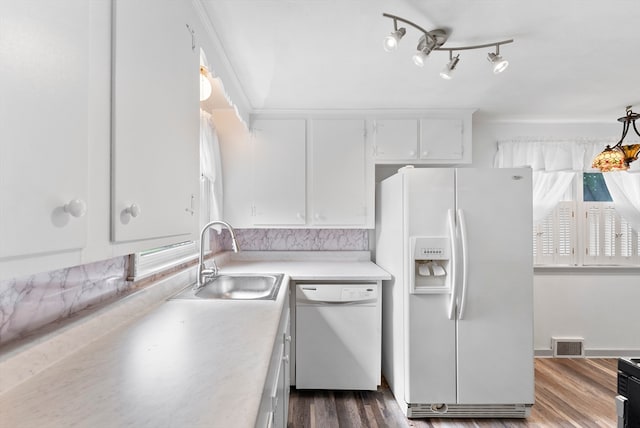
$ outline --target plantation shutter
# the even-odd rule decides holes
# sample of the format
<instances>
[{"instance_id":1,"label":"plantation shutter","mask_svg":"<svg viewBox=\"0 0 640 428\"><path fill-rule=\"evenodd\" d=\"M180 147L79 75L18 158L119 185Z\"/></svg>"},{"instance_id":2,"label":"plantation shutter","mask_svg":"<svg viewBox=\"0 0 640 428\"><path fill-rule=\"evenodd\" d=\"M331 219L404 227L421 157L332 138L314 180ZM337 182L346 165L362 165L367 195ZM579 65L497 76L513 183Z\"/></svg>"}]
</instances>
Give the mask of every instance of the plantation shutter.
<instances>
[{"instance_id":1,"label":"plantation shutter","mask_svg":"<svg viewBox=\"0 0 640 428\"><path fill-rule=\"evenodd\" d=\"M541 222L534 226L534 247L533 251L534 255L534 264L541 265L571 265L575 264L575 247L576 241L575 210L574 203L569 201L559 203L553 211Z\"/></svg>"},{"instance_id":2,"label":"plantation shutter","mask_svg":"<svg viewBox=\"0 0 640 428\"><path fill-rule=\"evenodd\" d=\"M613 204L606 202L585 203L585 211L586 227L585 264L596 265L613 265L638 263L640 259L638 251L638 234L633 229L630 224L617 213Z\"/></svg>"}]
</instances>

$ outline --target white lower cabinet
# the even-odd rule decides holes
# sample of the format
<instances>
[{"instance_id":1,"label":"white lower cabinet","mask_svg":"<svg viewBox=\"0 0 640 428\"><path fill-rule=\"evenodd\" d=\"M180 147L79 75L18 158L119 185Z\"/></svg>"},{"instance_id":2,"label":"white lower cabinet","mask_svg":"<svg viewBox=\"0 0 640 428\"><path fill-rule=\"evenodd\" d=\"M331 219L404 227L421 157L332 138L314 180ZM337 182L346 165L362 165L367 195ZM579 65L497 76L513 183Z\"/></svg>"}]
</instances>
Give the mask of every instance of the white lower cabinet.
<instances>
[{"instance_id":1,"label":"white lower cabinet","mask_svg":"<svg viewBox=\"0 0 640 428\"><path fill-rule=\"evenodd\" d=\"M278 329L277 336L269 366L269 370L265 384L261 401L260 412L256 426L262 428L262 427L287 428L290 387L290 353L291 343L289 290L286 290L287 296L284 303L282 314Z\"/></svg>"}]
</instances>

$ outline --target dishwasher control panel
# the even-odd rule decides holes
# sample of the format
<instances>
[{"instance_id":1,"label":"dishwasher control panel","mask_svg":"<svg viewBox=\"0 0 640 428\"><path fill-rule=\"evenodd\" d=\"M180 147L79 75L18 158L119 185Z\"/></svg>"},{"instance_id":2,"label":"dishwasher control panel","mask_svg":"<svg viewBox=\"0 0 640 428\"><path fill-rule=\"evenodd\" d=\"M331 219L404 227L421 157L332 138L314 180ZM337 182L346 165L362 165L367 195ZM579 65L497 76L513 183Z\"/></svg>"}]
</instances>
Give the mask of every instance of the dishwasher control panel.
<instances>
[{"instance_id":1,"label":"dishwasher control panel","mask_svg":"<svg viewBox=\"0 0 640 428\"><path fill-rule=\"evenodd\" d=\"M378 283L359 283L355 284L335 283L310 284L305 283L296 285L296 301L300 303L309 303L313 302L324 303L354 303L375 302L378 298Z\"/></svg>"},{"instance_id":2,"label":"dishwasher control panel","mask_svg":"<svg viewBox=\"0 0 640 428\"><path fill-rule=\"evenodd\" d=\"M342 288L341 299L344 301L350 301L367 300L372 299L377 297L376 288L367 286L365 287L346 287Z\"/></svg>"}]
</instances>

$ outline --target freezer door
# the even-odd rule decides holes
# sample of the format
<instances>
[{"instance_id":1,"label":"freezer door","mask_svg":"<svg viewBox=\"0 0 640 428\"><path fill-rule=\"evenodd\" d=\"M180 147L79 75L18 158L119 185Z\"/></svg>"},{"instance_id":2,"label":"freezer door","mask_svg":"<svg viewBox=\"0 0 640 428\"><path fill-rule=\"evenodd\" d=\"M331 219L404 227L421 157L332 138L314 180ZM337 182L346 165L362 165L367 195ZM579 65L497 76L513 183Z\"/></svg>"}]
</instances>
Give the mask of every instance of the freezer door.
<instances>
[{"instance_id":1,"label":"freezer door","mask_svg":"<svg viewBox=\"0 0 640 428\"><path fill-rule=\"evenodd\" d=\"M456 399L456 341L455 330L456 322L448 317L450 294L446 292L441 294L409 294L409 287L406 283L404 298L406 302L405 324L406 368L405 401L409 403L454 403ZM405 191L406 254L411 254L409 236L436 237L448 237L448 211L455 208L454 183L455 170L448 168L425 168L411 171L407 176ZM414 262L408 256L405 260L407 272L411 269L415 269ZM406 275L405 280L410 281L410 275Z\"/></svg>"},{"instance_id":2,"label":"freezer door","mask_svg":"<svg viewBox=\"0 0 640 428\"><path fill-rule=\"evenodd\" d=\"M456 351L455 320L450 320L447 315L447 308L450 296L446 294L407 294L409 310L408 315L410 319L407 323L408 335L406 344L408 348L405 399L407 403L456 403Z\"/></svg>"},{"instance_id":3,"label":"freezer door","mask_svg":"<svg viewBox=\"0 0 640 428\"><path fill-rule=\"evenodd\" d=\"M467 288L464 310L457 323L458 403L466 404L534 403L533 330L533 292L532 239L532 186L531 169L456 169L457 209L463 211L467 234L466 246L468 251Z\"/></svg>"}]
</instances>

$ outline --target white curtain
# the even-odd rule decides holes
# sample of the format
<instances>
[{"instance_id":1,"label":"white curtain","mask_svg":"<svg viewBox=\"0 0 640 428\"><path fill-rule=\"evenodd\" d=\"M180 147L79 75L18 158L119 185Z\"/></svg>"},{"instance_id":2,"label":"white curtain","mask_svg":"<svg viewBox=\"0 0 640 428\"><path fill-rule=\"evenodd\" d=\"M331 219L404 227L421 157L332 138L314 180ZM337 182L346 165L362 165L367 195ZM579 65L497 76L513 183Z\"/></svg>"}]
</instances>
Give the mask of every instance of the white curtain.
<instances>
[{"instance_id":1,"label":"white curtain","mask_svg":"<svg viewBox=\"0 0 640 428\"><path fill-rule=\"evenodd\" d=\"M527 140L503 141L498 143L498 150L494 162L494 167L531 167L533 171L533 218L536 223L542 221L561 199L571 182L578 172L598 171L591 167L592 159L608 145L614 145L615 141L577 139L573 140ZM617 211L630 223L635 230L640 230L640 174L636 173L640 167L640 161L632 162L630 172L609 172L603 174Z\"/></svg>"},{"instance_id":2,"label":"white curtain","mask_svg":"<svg viewBox=\"0 0 640 428\"><path fill-rule=\"evenodd\" d=\"M569 187L576 174L575 172L568 172L564 171L556 172L534 171L532 175L533 187L533 220L536 224L544 220L562 199L563 196Z\"/></svg>"},{"instance_id":3,"label":"white curtain","mask_svg":"<svg viewBox=\"0 0 640 428\"><path fill-rule=\"evenodd\" d=\"M561 200L576 175L576 171L582 168L585 156L584 148L567 142L549 141L509 141L498 143L498 150L494 162L495 167L506 168L529 167L533 169L532 179L533 183L533 222L538 223L543 221L546 217Z\"/></svg>"},{"instance_id":4,"label":"white curtain","mask_svg":"<svg viewBox=\"0 0 640 428\"><path fill-rule=\"evenodd\" d=\"M209 205L201 207L201 212L206 215L200 219L202 224L214 220L222 220L223 216L223 196L222 173L222 167L219 143L216 131L211 116L208 112L200 110L200 156L201 186L201 201Z\"/></svg>"},{"instance_id":5,"label":"white curtain","mask_svg":"<svg viewBox=\"0 0 640 428\"><path fill-rule=\"evenodd\" d=\"M629 222L631 226L636 232L640 233L640 174L634 174L626 172L609 172L603 174L608 189L615 205L615 209L625 220Z\"/></svg>"}]
</instances>

